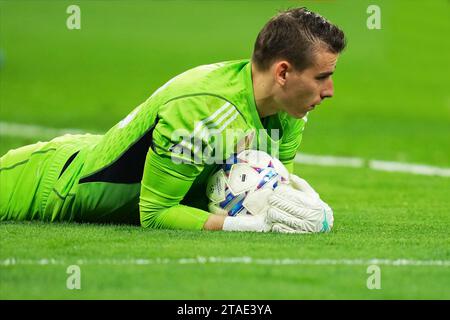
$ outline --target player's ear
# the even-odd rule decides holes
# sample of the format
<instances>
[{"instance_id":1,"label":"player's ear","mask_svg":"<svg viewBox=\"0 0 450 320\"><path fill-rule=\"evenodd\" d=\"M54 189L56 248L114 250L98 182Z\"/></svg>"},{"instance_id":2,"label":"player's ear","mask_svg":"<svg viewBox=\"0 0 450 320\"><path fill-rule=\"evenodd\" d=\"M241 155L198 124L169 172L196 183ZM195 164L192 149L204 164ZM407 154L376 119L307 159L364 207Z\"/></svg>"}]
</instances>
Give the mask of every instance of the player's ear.
<instances>
[{"instance_id":1,"label":"player's ear","mask_svg":"<svg viewBox=\"0 0 450 320\"><path fill-rule=\"evenodd\" d=\"M275 80L275 82L281 86L284 86L286 82L287 74L292 68L291 64L289 62L285 60L280 60L282 61L277 61L274 65L273 69Z\"/></svg>"}]
</instances>

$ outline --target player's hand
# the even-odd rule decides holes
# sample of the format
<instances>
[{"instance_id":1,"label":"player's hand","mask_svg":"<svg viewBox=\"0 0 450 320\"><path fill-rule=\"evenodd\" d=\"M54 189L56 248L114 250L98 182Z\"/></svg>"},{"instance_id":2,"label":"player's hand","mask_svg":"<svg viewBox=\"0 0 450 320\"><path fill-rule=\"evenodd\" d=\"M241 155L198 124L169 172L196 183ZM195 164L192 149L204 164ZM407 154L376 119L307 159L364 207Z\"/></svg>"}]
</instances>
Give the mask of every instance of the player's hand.
<instances>
[{"instance_id":1,"label":"player's hand","mask_svg":"<svg viewBox=\"0 0 450 320\"><path fill-rule=\"evenodd\" d=\"M330 207L324 202L320 198L318 194L305 180L291 174L289 185L279 185L269 199L270 208L268 209L267 220L272 226L272 231L276 232L291 233L303 233L326 232L331 230L334 221L333 217L333 213Z\"/></svg>"}]
</instances>

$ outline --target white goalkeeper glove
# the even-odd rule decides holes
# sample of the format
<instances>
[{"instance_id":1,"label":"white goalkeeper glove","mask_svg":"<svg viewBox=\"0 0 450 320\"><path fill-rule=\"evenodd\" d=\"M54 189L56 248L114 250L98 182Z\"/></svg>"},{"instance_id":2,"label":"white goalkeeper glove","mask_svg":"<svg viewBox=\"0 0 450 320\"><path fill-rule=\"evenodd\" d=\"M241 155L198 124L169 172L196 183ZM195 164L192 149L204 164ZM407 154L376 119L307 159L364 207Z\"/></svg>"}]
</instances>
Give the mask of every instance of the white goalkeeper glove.
<instances>
[{"instance_id":1,"label":"white goalkeeper glove","mask_svg":"<svg viewBox=\"0 0 450 320\"><path fill-rule=\"evenodd\" d=\"M268 222L266 218L266 214L261 215L249 215L227 216L224 221L223 228L224 231L241 231L262 232L267 232L271 230L271 226Z\"/></svg>"},{"instance_id":2,"label":"white goalkeeper glove","mask_svg":"<svg viewBox=\"0 0 450 320\"><path fill-rule=\"evenodd\" d=\"M320 198L317 192L303 179L291 174L289 185L281 185L274 189L274 193L270 196L269 201L270 207L268 211L267 220L269 224L272 224L272 231L276 232L291 233L305 233L326 232L331 230L334 221L332 209L324 202Z\"/></svg>"}]
</instances>

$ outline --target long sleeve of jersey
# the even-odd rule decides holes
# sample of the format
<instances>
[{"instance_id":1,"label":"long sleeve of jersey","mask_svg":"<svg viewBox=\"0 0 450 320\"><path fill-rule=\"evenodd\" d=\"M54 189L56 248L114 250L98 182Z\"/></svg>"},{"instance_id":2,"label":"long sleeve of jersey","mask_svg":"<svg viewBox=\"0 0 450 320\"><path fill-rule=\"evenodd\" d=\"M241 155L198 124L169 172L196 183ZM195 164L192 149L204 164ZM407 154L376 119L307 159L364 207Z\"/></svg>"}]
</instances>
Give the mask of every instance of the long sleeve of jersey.
<instances>
[{"instance_id":1,"label":"long sleeve of jersey","mask_svg":"<svg viewBox=\"0 0 450 320\"><path fill-rule=\"evenodd\" d=\"M179 204L188 191L199 172L198 168L185 164L174 164L170 158L160 156L150 149L147 156L146 165L144 171L144 178L141 184L140 209L141 225L145 227L173 229L201 230L209 215L208 212L192 207Z\"/></svg>"},{"instance_id":2,"label":"long sleeve of jersey","mask_svg":"<svg viewBox=\"0 0 450 320\"><path fill-rule=\"evenodd\" d=\"M200 209L180 204L197 177L206 168L205 159L201 157L207 149L212 150L214 139L208 133L214 131L215 137L225 134L225 129L239 128L245 123L238 111L234 106L217 97L197 95L199 96L185 97L172 101L161 107L153 134L153 143L147 154L141 186L140 201L140 218L142 226L155 228L197 230L202 229L210 213ZM184 151L180 154L174 151L178 149Z\"/></svg>"}]
</instances>

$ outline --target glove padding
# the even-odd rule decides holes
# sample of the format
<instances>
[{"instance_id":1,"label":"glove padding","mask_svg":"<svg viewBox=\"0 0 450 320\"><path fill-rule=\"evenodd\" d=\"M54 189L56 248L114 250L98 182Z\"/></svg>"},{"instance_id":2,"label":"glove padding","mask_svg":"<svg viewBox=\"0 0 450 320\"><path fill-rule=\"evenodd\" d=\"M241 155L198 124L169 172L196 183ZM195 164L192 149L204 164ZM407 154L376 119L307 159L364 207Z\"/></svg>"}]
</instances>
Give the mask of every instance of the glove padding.
<instances>
[{"instance_id":1,"label":"glove padding","mask_svg":"<svg viewBox=\"0 0 450 320\"><path fill-rule=\"evenodd\" d=\"M320 198L318 194L305 180L294 175L290 175L290 185L281 185L276 188L269 199L270 208L268 210L267 219L272 225L272 231L286 233L305 233L326 232L331 230L334 221L333 217L333 213L330 207L324 202Z\"/></svg>"}]
</instances>

